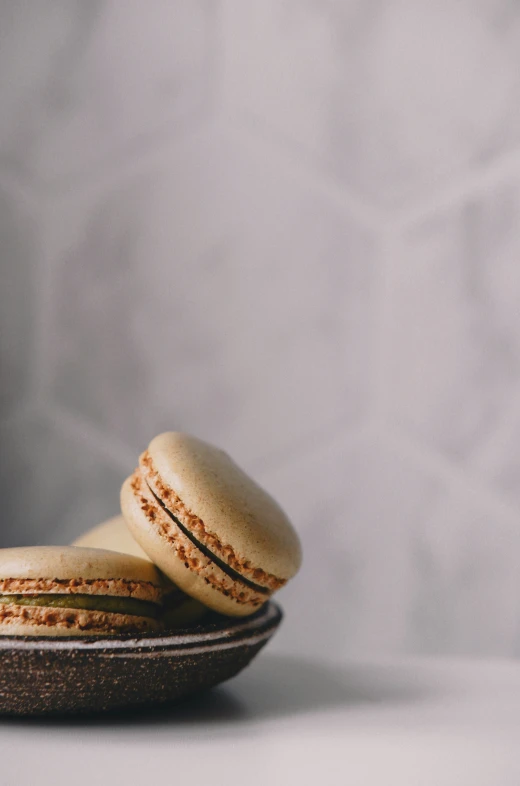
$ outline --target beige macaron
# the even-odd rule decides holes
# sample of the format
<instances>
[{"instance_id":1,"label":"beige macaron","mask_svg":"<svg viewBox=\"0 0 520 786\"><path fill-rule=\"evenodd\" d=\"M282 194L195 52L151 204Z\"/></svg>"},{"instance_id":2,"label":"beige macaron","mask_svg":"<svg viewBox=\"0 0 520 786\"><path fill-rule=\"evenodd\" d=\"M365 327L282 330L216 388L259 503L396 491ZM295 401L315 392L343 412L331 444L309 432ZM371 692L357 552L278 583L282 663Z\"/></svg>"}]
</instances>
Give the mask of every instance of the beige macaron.
<instances>
[{"instance_id":1,"label":"beige macaron","mask_svg":"<svg viewBox=\"0 0 520 786\"><path fill-rule=\"evenodd\" d=\"M121 493L122 512L132 534L156 565L182 590L214 610L227 615L241 616L251 614L298 571L301 563L301 550L298 537L285 513L266 491L258 485L223 451L192 436L175 432L168 432L155 437L140 458L139 467L123 485Z\"/></svg>"},{"instance_id":2,"label":"beige macaron","mask_svg":"<svg viewBox=\"0 0 520 786\"><path fill-rule=\"evenodd\" d=\"M72 545L80 547L97 548L133 555L149 561L151 561L147 555L132 536L124 520L123 516L119 515L113 517L89 530L85 533L73 541Z\"/></svg>"},{"instance_id":3,"label":"beige macaron","mask_svg":"<svg viewBox=\"0 0 520 786\"><path fill-rule=\"evenodd\" d=\"M161 617L164 588L161 575L151 562L134 556L103 550L70 546L60 547L45 546L0 549L0 635L19 636L98 636L147 633L162 629Z\"/></svg>"}]
</instances>

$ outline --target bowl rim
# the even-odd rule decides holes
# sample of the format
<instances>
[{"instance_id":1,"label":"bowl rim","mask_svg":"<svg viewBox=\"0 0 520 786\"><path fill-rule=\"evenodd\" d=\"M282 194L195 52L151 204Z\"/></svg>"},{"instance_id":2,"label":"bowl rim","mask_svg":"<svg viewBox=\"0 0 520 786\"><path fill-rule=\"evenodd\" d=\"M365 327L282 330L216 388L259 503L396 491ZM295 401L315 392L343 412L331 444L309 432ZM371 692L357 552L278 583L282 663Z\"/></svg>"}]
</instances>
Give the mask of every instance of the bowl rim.
<instances>
[{"instance_id":1,"label":"bowl rim","mask_svg":"<svg viewBox=\"0 0 520 786\"><path fill-rule=\"evenodd\" d=\"M28 652L56 651L67 652L91 652L102 651L107 654L123 656L132 652L146 652L161 651L178 655L201 652L211 649L229 649L240 646L252 646L270 638L279 624L283 615L279 605L269 600L262 608L250 616L236 618L219 616L208 623L199 625L193 629L183 629L174 633L167 634L163 632L140 637L134 635L103 637L54 637L0 636L0 653L6 650Z\"/></svg>"}]
</instances>

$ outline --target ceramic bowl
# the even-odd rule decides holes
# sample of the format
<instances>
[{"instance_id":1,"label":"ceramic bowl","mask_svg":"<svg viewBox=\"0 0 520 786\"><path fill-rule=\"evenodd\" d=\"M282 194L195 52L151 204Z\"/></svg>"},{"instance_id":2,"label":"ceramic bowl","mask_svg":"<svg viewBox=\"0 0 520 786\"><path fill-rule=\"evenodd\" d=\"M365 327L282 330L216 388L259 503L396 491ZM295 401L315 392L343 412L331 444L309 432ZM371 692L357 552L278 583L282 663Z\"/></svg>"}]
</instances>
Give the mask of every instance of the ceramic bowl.
<instances>
[{"instance_id":1,"label":"ceramic bowl","mask_svg":"<svg viewBox=\"0 0 520 786\"><path fill-rule=\"evenodd\" d=\"M0 714L31 715L101 712L176 701L186 695L210 688L238 674L270 639L281 622L282 612L273 602L268 602L255 614L246 618L234 618L212 615L196 627L166 635L162 634L147 637L67 638L0 637Z\"/></svg>"}]
</instances>

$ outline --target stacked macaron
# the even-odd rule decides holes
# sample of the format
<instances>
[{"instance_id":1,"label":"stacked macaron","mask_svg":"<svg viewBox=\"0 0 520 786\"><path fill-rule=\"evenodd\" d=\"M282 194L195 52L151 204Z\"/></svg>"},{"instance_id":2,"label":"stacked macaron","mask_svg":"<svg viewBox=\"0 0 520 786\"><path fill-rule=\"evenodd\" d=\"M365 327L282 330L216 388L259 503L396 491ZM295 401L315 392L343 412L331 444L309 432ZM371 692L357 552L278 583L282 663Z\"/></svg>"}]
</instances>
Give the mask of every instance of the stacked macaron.
<instances>
[{"instance_id":1,"label":"stacked macaron","mask_svg":"<svg viewBox=\"0 0 520 786\"><path fill-rule=\"evenodd\" d=\"M162 571L185 592L215 611L232 616L243 616L255 611L298 570L301 558L299 541L286 515L274 500L238 467L226 453L191 436L170 432L157 436L141 456L138 469L124 482L121 494L121 505L124 518L134 538Z\"/></svg>"},{"instance_id":2,"label":"stacked macaron","mask_svg":"<svg viewBox=\"0 0 520 786\"><path fill-rule=\"evenodd\" d=\"M124 483L121 492L122 514L85 534L68 547L38 547L0 550L0 635L31 636L81 636L134 635L194 625L210 610L229 616L244 616L255 612L298 571L301 560L300 542L291 524L279 505L222 451L187 434L168 432L155 437L140 458L138 468Z\"/></svg>"}]
</instances>

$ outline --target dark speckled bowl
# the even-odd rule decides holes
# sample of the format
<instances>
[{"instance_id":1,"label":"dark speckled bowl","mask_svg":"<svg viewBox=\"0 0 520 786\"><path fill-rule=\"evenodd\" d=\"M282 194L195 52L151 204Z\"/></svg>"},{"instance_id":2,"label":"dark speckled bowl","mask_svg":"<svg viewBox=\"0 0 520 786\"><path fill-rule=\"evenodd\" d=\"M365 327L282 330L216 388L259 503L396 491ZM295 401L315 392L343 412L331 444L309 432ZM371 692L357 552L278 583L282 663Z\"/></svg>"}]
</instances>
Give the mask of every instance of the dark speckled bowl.
<instances>
[{"instance_id":1,"label":"dark speckled bowl","mask_svg":"<svg viewBox=\"0 0 520 786\"><path fill-rule=\"evenodd\" d=\"M198 627L168 635L162 634L145 638L119 637L103 638L56 638L0 637L0 714L33 715L98 712L174 701L186 695L212 687L234 676L242 670L268 641L278 627L282 617L279 607L270 602L252 616L245 618L232 618L213 615Z\"/></svg>"}]
</instances>

